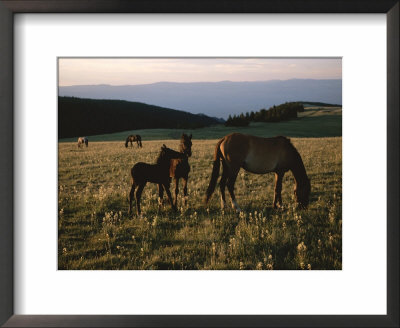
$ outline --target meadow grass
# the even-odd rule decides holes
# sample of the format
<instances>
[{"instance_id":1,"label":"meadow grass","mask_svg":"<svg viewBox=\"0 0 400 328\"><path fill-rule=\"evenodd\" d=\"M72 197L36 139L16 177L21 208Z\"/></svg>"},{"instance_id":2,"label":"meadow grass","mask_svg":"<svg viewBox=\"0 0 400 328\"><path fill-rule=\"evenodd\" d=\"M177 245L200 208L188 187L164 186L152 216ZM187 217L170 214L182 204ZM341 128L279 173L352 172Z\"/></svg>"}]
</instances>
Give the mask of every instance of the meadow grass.
<instances>
[{"instance_id":1,"label":"meadow grass","mask_svg":"<svg viewBox=\"0 0 400 328\"><path fill-rule=\"evenodd\" d=\"M128 196L130 188L130 169L134 163L141 161L153 164L163 143L174 149L178 149L179 140L144 140L142 149L125 148L123 141L89 142L89 148L77 149L77 143L59 142L58 259L59 269L235 269L260 269L279 270L308 269L342 269L342 137L316 138L291 138L302 157L312 185L309 208L305 210L296 210L293 194L294 180L290 171L285 175L282 193L284 208L277 210L272 209L274 181L274 174L256 175L241 170L235 186L237 200L243 211L239 215L231 209L221 210L218 187L207 207L202 203L211 173L214 149L217 140L202 140L194 133L189 181L188 185L189 197L187 207L183 203L181 195L178 199L178 212L173 212L168 204L159 209L157 187L153 184L147 184L142 196L142 218L128 216Z\"/></svg>"}]
</instances>

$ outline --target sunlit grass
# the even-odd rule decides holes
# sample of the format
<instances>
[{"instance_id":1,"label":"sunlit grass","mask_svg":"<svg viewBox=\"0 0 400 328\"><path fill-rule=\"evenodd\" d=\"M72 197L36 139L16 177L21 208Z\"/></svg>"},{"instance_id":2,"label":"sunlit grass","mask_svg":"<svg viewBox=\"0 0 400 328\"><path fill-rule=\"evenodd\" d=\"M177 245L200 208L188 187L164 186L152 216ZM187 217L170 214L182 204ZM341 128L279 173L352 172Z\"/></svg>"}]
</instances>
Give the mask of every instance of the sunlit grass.
<instances>
[{"instance_id":1,"label":"sunlit grass","mask_svg":"<svg viewBox=\"0 0 400 328\"><path fill-rule=\"evenodd\" d=\"M128 195L130 188L130 169L137 161L154 162L163 143L174 149L178 149L179 140L166 140L144 141L142 149L124 147L124 142L89 142L89 148L78 149L76 143L59 143L59 242L58 253L60 269L257 269L269 270L290 269L341 269L342 255L342 180L341 136L336 138L292 139L293 143L300 152L311 181L312 189L310 207L306 210L296 210L293 196L293 177L291 173L285 174L282 193L284 208L280 210L272 210L274 179L273 174L257 175L241 170L235 186L237 200L244 212L237 214L232 209L221 211L218 187L207 208L202 204L211 171L213 151L217 140L193 140L193 154L190 159L191 169L188 187L189 199L186 207L179 197L177 213L173 212L167 203L160 211L157 199L158 195L156 184L147 184L142 196L143 218L128 217Z\"/></svg>"}]
</instances>

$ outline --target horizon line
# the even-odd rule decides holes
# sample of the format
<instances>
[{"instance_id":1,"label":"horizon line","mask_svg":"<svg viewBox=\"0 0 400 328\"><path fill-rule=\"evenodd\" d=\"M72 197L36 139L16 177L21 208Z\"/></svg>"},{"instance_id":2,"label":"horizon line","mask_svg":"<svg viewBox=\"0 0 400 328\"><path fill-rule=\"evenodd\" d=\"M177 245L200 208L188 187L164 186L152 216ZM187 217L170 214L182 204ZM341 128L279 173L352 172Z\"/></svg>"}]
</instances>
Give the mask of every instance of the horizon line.
<instances>
[{"instance_id":1,"label":"horizon line","mask_svg":"<svg viewBox=\"0 0 400 328\"><path fill-rule=\"evenodd\" d=\"M112 86L114 87L129 86L148 85L165 83L178 84L185 84L208 83L257 83L264 82L281 81L304 80L315 80L319 81L328 80L342 80L341 76L340 78L326 78L322 79L308 78L302 78L280 79L263 80L247 81L233 81L229 80L213 81L202 81L184 82L164 81L160 81L148 83L132 84L110 84L106 83L90 84L83 84L63 85L58 85L58 87L62 87L83 86Z\"/></svg>"}]
</instances>

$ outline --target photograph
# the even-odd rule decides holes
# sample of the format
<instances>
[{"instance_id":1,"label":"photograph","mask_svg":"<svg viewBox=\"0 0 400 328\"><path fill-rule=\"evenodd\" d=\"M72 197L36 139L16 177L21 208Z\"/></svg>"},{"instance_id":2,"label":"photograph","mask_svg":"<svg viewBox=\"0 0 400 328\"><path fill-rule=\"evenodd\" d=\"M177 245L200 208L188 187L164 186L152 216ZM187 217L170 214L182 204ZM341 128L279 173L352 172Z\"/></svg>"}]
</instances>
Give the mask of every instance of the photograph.
<instances>
[{"instance_id":1,"label":"photograph","mask_svg":"<svg viewBox=\"0 0 400 328\"><path fill-rule=\"evenodd\" d=\"M58 243L57 255L58 270L342 270L342 57L286 57L59 57L57 61L58 81Z\"/></svg>"},{"instance_id":2,"label":"photograph","mask_svg":"<svg viewBox=\"0 0 400 328\"><path fill-rule=\"evenodd\" d=\"M399 327L398 253L399 195L399 92L399 0L340 2L335 1L211 2L104 1L0 0L1 123L1 206L0 327L84 326L269 327Z\"/></svg>"}]
</instances>

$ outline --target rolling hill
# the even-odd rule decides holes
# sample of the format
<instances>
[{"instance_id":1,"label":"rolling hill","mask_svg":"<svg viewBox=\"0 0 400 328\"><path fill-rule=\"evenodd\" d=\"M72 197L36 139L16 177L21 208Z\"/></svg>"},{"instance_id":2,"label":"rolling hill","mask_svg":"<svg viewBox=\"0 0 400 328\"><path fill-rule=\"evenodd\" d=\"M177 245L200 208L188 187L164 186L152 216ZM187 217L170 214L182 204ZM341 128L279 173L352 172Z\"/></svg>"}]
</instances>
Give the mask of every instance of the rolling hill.
<instances>
[{"instance_id":1,"label":"rolling hill","mask_svg":"<svg viewBox=\"0 0 400 328\"><path fill-rule=\"evenodd\" d=\"M197 115L182 111L150 105L143 103L118 100L105 100L87 99L71 97L58 97L58 137L62 138L75 137L85 135L105 134L129 130L166 128L177 129L191 129L198 128L220 123L218 119L203 115Z\"/></svg>"}]
</instances>

